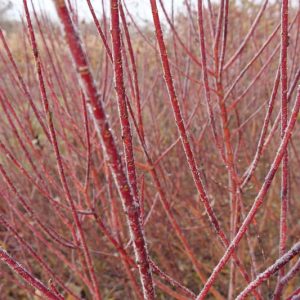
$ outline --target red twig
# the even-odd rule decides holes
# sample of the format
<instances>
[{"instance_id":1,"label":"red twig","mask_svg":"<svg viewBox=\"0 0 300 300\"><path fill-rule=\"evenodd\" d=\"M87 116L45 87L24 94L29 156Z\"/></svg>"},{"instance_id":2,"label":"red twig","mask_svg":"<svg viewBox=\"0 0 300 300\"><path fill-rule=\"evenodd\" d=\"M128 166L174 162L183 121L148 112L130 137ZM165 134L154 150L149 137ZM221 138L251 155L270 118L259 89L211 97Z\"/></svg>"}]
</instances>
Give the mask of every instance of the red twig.
<instances>
[{"instance_id":1,"label":"red twig","mask_svg":"<svg viewBox=\"0 0 300 300\"><path fill-rule=\"evenodd\" d=\"M5 250L0 247L0 260L5 263L15 272L20 276L29 284L40 291L44 295L49 299L58 300L63 300L64 298L56 293L52 291L48 288L40 281L31 274L18 262L11 257Z\"/></svg>"}]
</instances>

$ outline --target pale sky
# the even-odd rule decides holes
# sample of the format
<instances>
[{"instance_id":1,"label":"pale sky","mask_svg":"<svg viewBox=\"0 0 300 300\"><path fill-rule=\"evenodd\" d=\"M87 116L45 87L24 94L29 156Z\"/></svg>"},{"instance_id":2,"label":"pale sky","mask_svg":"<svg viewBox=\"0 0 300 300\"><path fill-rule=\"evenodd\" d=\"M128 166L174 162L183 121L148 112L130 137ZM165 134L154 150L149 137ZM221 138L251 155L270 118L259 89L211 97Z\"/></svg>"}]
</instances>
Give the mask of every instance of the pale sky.
<instances>
[{"instance_id":1,"label":"pale sky","mask_svg":"<svg viewBox=\"0 0 300 300\"><path fill-rule=\"evenodd\" d=\"M134 16L136 21L141 22L145 20L152 21L152 17L151 13L149 0L125 0L128 8ZM52 0L32 0L37 10L40 6L50 16L56 20L56 14ZM91 19L91 15L88 8L85 0L71 0L72 4L77 1L79 8L79 14L82 19ZM13 18L18 18L23 11L23 0L10 0L13 4L13 9L9 11L9 16ZM101 16L102 6L102 0L91 0L91 1L96 12L97 16ZM183 4L184 0L174 0L174 7L175 13L183 9ZM163 0L164 4L168 11L170 11L172 0ZM110 0L104 0L104 4L108 10ZM298 4L298 0L289 0L290 4L296 5ZM191 0L192 5L195 6L197 1L198 0ZM263 0L252 0L262 4ZM160 9L159 1L157 1L158 8ZM29 6L30 6L30 0L28 0ZM220 0L212 0L217 2ZM164 21L164 18L161 19Z\"/></svg>"},{"instance_id":2,"label":"pale sky","mask_svg":"<svg viewBox=\"0 0 300 300\"><path fill-rule=\"evenodd\" d=\"M150 5L149 0L126 0L127 7L132 13L135 16L136 20L152 20L151 16ZM36 8L41 7L51 16L55 18L56 14L52 0L32 0ZM23 9L23 0L11 0L13 4L13 10L10 11L9 15L14 18L18 18L18 16L22 13ZM77 0L79 8L79 13L81 18L86 18L90 19L91 17L90 13L85 0ZM100 16L100 12L102 9L102 0L93 0L91 1L98 16ZM174 0L174 6L175 12L182 8L183 0ZM164 0L164 4L168 10L171 6L171 0ZM107 8L109 7L109 0L103 0ZM193 0L192 3L197 2ZM30 4L30 1L27 2ZM75 1L71 1L74 3ZM158 5L159 8L159 2Z\"/></svg>"}]
</instances>

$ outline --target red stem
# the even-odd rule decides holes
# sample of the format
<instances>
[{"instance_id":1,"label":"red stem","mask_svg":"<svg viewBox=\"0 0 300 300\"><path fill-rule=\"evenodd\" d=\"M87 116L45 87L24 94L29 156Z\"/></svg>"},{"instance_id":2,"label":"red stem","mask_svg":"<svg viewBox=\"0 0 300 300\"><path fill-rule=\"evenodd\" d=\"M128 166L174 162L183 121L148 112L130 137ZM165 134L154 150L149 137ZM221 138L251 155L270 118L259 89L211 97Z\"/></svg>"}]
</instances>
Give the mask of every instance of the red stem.
<instances>
[{"instance_id":1,"label":"red stem","mask_svg":"<svg viewBox=\"0 0 300 300\"><path fill-rule=\"evenodd\" d=\"M60 300L64 300L64 298L56 293L52 291L48 288L40 281L31 274L18 262L11 257L5 250L0 247L0 260L5 263L16 273L20 276L29 284L33 287L39 290L47 299Z\"/></svg>"},{"instance_id":2,"label":"red stem","mask_svg":"<svg viewBox=\"0 0 300 300\"><path fill-rule=\"evenodd\" d=\"M278 149L278 151L272 165L256 198L248 214L235 237L230 244L225 253L218 263L204 287L200 293L197 297L197 300L202 300L207 294L211 286L212 286L221 270L222 270L237 247L242 238L243 237L261 205L270 187L276 173L282 160L292 134L296 122L300 107L300 89L298 89L298 93L297 97L292 113L290 120L281 143Z\"/></svg>"}]
</instances>

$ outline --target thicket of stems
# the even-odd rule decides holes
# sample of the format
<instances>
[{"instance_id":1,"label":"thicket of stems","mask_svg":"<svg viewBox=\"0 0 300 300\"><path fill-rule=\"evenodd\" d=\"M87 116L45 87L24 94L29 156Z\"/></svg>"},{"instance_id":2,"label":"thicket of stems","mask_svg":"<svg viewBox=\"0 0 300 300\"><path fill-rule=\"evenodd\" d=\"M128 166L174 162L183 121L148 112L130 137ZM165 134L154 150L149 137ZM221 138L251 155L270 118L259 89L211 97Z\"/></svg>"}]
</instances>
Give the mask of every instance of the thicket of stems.
<instances>
[{"instance_id":1,"label":"thicket of stems","mask_svg":"<svg viewBox=\"0 0 300 300\"><path fill-rule=\"evenodd\" d=\"M59 20L53 20L31 0L23 0L24 13L18 21L0 21L0 186L0 253L1 271L0 298L38 297L42 299L176 299L181 300L219 299L298 299L300 292L297 280L300 271L299 216L299 154L300 64L300 7L288 0L251 2L185 0L176 13L177 1L150 0L143 2L143 9L149 11L149 20L143 23L126 0L94 1L52 0ZM86 22L82 22L81 5L87 8Z\"/></svg>"}]
</instances>

